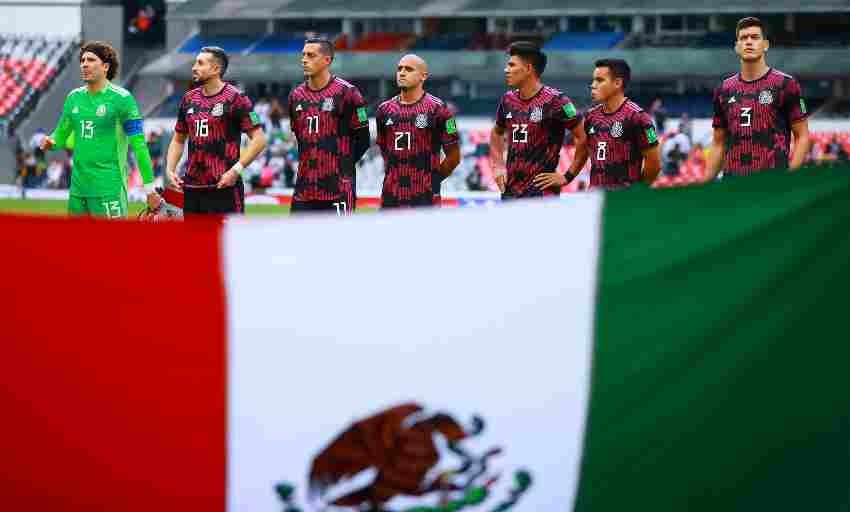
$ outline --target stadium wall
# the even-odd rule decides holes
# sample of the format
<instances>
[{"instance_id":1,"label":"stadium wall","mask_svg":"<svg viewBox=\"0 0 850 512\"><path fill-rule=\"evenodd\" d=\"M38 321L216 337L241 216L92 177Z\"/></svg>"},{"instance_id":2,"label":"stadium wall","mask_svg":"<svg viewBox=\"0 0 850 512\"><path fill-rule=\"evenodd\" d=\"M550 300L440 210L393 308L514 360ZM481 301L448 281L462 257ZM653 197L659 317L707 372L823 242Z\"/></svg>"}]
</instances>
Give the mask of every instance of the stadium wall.
<instances>
[{"instance_id":1,"label":"stadium wall","mask_svg":"<svg viewBox=\"0 0 850 512\"><path fill-rule=\"evenodd\" d=\"M82 25L83 9L81 0L64 1L60 0L35 1L15 0L0 0L0 33L35 34L46 34L68 36L75 36L80 34Z\"/></svg>"}]
</instances>

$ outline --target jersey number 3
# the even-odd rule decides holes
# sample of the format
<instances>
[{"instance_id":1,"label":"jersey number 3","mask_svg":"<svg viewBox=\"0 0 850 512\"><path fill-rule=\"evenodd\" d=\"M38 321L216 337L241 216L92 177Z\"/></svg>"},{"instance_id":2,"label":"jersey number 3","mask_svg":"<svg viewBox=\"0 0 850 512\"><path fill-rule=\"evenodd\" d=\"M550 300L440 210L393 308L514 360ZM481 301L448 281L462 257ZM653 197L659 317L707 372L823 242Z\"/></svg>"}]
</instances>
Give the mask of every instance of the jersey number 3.
<instances>
[{"instance_id":1,"label":"jersey number 3","mask_svg":"<svg viewBox=\"0 0 850 512\"><path fill-rule=\"evenodd\" d=\"M740 116L741 118L740 127L750 127L752 119L752 107L742 107Z\"/></svg>"}]
</instances>

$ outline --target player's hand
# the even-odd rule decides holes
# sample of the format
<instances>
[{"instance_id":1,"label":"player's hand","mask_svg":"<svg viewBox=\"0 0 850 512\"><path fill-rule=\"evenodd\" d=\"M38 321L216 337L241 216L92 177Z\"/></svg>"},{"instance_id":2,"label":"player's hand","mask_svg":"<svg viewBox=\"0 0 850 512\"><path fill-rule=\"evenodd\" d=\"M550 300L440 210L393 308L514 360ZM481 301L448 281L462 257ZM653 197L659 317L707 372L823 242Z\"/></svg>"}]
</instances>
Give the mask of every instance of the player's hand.
<instances>
[{"instance_id":1,"label":"player's hand","mask_svg":"<svg viewBox=\"0 0 850 512\"><path fill-rule=\"evenodd\" d=\"M174 189L178 191L182 191L182 187L183 183L182 179L178 176L177 172L173 170L167 172L168 178L171 185Z\"/></svg>"},{"instance_id":2,"label":"player's hand","mask_svg":"<svg viewBox=\"0 0 850 512\"><path fill-rule=\"evenodd\" d=\"M149 209L154 210L158 210L162 204L163 200L160 195L155 192L152 192L147 195L147 205Z\"/></svg>"},{"instance_id":3,"label":"player's hand","mask_svg":"<svg viewBox=\"0 0 850 512\"><path fill-rule=\"evenodd\" d=\"M51 137L47 136L46 137L45 136L40 144L40 149L43 151L47 151L51 149L55 146L55 141Z\"/></svg>"},{"instance_id":4,"label":"player's hand","mask_svg":"<svg viewBox=\"0 0 850 512\"><path fill-rule=\"evenodd\" d=\"M506 183L506 173L504 169L495 171L495 181L501 193L505 193Z\"/></svg>"},{"instance_id":5,"label":"player's hand","mask_svg":"<svg viewBox=\"0 0 850 512\"><path fill-rule=\"evenodd\" d=\"M221 189L221 188L230 187L234 185L239 177L239 173L234 169L232 168L222 175L217 184L216 188Z\"/></svg>"},{"instance_id":6,"label":"player's hand","mask_svg":"<svg viewBox=\"0 0 850 512\"><path fill-rule=\"evenodd\" d=\"M541 190L553 187L563 187L567 182L564 176L556 172L546 172L538 174L534 179L533 184Z\"/></svg>"}]
</instances>

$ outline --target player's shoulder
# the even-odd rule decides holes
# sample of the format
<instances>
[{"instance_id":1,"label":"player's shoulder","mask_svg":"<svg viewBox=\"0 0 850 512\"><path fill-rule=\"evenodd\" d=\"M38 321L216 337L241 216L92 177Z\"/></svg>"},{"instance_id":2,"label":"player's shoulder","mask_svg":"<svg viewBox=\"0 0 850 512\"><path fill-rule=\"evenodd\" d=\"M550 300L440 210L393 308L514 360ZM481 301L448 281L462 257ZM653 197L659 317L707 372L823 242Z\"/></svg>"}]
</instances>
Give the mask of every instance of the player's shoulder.
<instances>
[{"instance_id":1,"label":"player's shoulder","mask_svg":"<svg viewBox=\"0 0 850 512\"><path fill-rule=\"evenodd\" d=\"M740 78L738 73L736 73L723 78L718 88L720 90L728 90L738 86L741 82Z\"/></svg>"},{"instance_id":2,"label":"player's shoulder","mask_svg":"<svg viewBox=\"0 0 850 512\"><path fill-rule=\"evenodd\" d=\"M599 115L603 112L603 104L599 103L599 104L594 105L587 109L585 113L585 117L591 117Z\"/></svg>"},{"instance_id":3,"label":"player's shoulder","mask_svg":"<svg viewBox=\"0 0 850 512\"><path fill-rule=\"evenodd\" d=\"M624 105L624 110L628 113L632 115L640 115L645 113L645 110L638 104L630 99L627 99Z\"/></svg>"},{"instance_id":4,"label":"player's shoulder","mask_svg":"<svg viewBox=\"0 0 850 512\"><path fill-rule=\"evenodd\" d=\"M86 86L82 86L77 88L73 89L67 94L66 98L71 99L77 97L82 94L86 93Z\"/></svg>"},{"instance_id":5,"label":"player's shoulder","mask_svg":"<svg viewBox=\"0 0 850 512\"><path fill-rule=\"evenodd\" d=\"M130 92L126 89L110 82L107 86L110 92L111 92L122 98L127 98L132 96Z\"/></svg>"},{"instance_id":6,"label":"player's shoulder","mask_svg":"<svg viewBox=\"0 0 850 512\"><path fill-rule=\"evenodd\" d=\"M392 109L398 101L398 96L394 96L382 102L378 105L377 112L384 112Z\"/></svg>"},{"instance_id":7,"label":"player's shoulder","mask_svg":"<svg viewBox=\"0 0 850 512\"><path fill-rule=\"evenodd\" d=\"M304 95L306 88L306 82L301 82L292 89L289 95L290 99L294 98L298 98Z\"/></svg>"},{"instance_id":8,"label":"player's shoulder","mask_svg":"<svg viewBox=\"0 0 850 512\"><path fill-rule=\"evenodd\" d=\"M519 100L519 91L515 89L512 89L505 92L502 96L500 100L503 103L513 102Z\"/></svg>"},{"instance_id":9,"label":"player's shoulder","mask_svg":"<svg viewBox=\"0 0 850 512\"><path fill-rule=\"evenodd\" d=\"M183 96L183 101L190 101L198 97L198 95L202 94L202 87L198 86L200 87L193 88L186 91Z\"/></svg>"},{"instance_id":10,"label":"player's shoulder","mask_svg":"<svg viewBox=\"0 0 850 512\"><path fill-rule=\"evenodd\" d=\"M559 98L566 97L566 94L561 90L555 87L547 85L543 85L542 92L547 98Z\"/></svg>"},{"instance_id":11,"label":"player's shoulder","mask_svg":"<svg viewBox=\"0 0 850 512\"><path fill-rule=\"evenodd\" d=\"M798 80L792 75L779 70L774 68L772 68L770 72L774 77L784 85L792 84L799 84Z\"/></svg>"},{"instance_id":12,"label":"player's shoulder","mask_svg":"<svg viewBox=\"0 0 850 512\"><path fill-rule=\"evenodd\" d=\"M426 93L425 96L429 103L430 103L436 107L439 108L445 107L446 105L445 101L438 97L429 93Z\"/></svg>"},{"instance_id":13,"label":"player's shoulder","mask_svg":"<svg viewBox=\"0 0 850 512\"><path fill-rule=\"evenodd\" d=\"M347 91L354 91L359 92L359 89L353 84L348 81L337 76L334 76L334 83L342 88Z\"/></svg>"}]
</instances>

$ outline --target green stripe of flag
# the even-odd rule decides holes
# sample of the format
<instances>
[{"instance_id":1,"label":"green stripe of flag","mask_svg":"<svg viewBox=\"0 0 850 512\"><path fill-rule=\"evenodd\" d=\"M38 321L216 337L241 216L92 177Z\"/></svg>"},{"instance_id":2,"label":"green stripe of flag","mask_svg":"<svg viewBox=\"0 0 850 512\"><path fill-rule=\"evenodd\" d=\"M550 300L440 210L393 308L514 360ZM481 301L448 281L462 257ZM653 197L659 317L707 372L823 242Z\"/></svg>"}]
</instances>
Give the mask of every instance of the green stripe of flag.
<instances>
[{"instance_id":1,"label":"green stripe of flag","mask_svg":"<svg viewBox=\"0 0 850 512\"><path fill-rule=\"evenodd\" d=\"M850 472L850 344L846 320L850 306L850 168L817 170L794 176L769 174L697 188L661 191L637 190L607 194L604 212L592 392L576 511L847 510L850 505L847 476Z\"/></svg>"}]
</instances>

